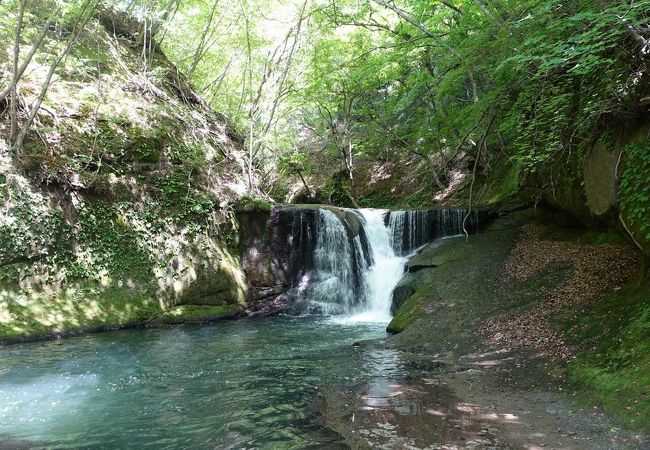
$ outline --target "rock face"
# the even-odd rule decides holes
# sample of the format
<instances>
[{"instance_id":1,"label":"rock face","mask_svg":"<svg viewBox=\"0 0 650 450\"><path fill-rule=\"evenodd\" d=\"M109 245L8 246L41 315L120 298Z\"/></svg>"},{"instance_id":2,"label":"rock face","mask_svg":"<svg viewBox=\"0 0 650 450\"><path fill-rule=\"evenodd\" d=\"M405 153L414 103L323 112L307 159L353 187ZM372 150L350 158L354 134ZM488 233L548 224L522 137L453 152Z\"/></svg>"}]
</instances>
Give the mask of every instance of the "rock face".
<instances>
[{"instance_id":1,"label":"rock face","mask_svg":"<svg viewBox=\"0 0 650 450\"><path fill-rule=\"evenodd\" d=\"M395 316L402 305L410 298L425 286L430 285L435 282L435 270L439 265L444 263L444 260L435 252L444 241L437 240L424 247L405 264L403 277L393 291L391 303L391 313ZM394 329L390 331L395 332L399 330Z\"/></svg>"},{"instance_id":2,"label":"rock face","mask_svg":"<svg viewBox=\"0 0 650 450\"><path fill-rule=\"evenodd\" d=\"M192 257L185 259L179 256L173 259L172 263L182 275L172 284L173 294L176 298L176 305L200 305L219 306L241 304L245 301L246 291L246 286L243 272L239 268L238 262L229 254L224 252L218 252L216 258L208 260L198 257Z\"/></svg>"},{"instance_id":3,"label":"rock face","mask_svg":"<svg viewBox=\"0 0 650 450\"><path fill-rule=\"evenodd\" d=\"M232 205L239 204L246 190L242 140L225 117L210 108L191 87L153 41L149 68L160 75L143 83L140 55L142 23L126 18L124 14L98 9L99 26L92 20L55 75L58 83L46 95L47 116L58 117L46 130L28 132L21 158L14 157L4 139L9 122L5 114L0 120L0 340L59 335L83 330L141 325L174 310L174 320L182 320L185 313L207 310L208 317L217 315L212 308L228 304L228 311L242 307L246 288L237 258L228 247ZM48 35L21 81L30 86L41 86L47 73L43 64L57 54L58 36ZM31 104L38 91L25 89L21 100ZM31 34L36 29L26 21L24 33ZM102 69L88 71L89 63ZM261 195L254 182L253 195Z\"/></svg>"},{"instance_id":4,"label":"rock face","mask_svg":"<svg viewBox=\"0 0 650 450\"><path fill-rule=\"evenodd\" d=\"M363 256L358 256L354 252L353 257L369 257L368 242L360 219L352 210L322 205L294 205L285 207L277 207L270 210L254 209L237 212L240 226L240 250L242 257L242 266L245 273L249 291L249 311L254 314L270 312L286 304L286 292L299 283L303 276L314 268L314 250L318 241L320 210L330 211L339 219L345 230L349 242L358 237L361 244ZM355 275L358 280L362 277L360 273ZM354 262L351 267L361 267Z\"/></svg>"},{"instance_id":5,"label":"rock face","mask_svg":"<svg viewBox=\"0 0 650 450\"><path fill-rule=\"evenodd\" d=\"M282 255L274 252L274 238L273 234L277 227L271 223L271 211L259 209L254 209L249 211L241 211L237 213L239 225L239 242L242 267L246 277L246 282L249 288L249 298L256 301L271 297L278 296L286 290L287 280L285 268L281 263ZM277 246L281 250L281 246Z\"/></svg>"},{"instance_id":6,"label":"rock face","mask_svg":"<svg viewBox=\"0 0 650 450\"><path fill-rule=\"evenodd\" d=\"M650 202L646 193L641 192L644 186L650 185L650 179L646 170L639 168L647 163L638 159L638 154L650 154L650 122L646 121L634 123L626 123L611 127L596 140L586 145L576 154L564 154L554 164L538 175L533 184L537 192L542 191L544 200L553 207L568 213L584 225L595 227L609 226L616 229L623 235L631 237L647 256L650 256L650 236L643 224L650 222ZM624 189L627 178L628 190Z\"/></svg>"},{"instance_id":7,"label":"rock face","mask_svg":"<svg viewBox=\"0 0 650 450\"><path fill-rule=\"evenodd\" d=\"M393 291L391 305L391 314L395 315L401 306L424 285L433 282L435 277L435 270L442 262L436 254L436 249L441 245L442 241L438 240L431 243L423 248L405 264L403 277Z\"/></svg>"},{"instance_id":8,"label":"rock face","mask_svg":"<svg viewBox=\"0 0 650 450\"><path fill-rule=\"evenodd\" d=\"M592 214L598 217L604 216L617 206L617 163L621 155L622 148L612 149L608 150L602 143L596 142L585 159L584 166L584 176L585 192L589 208Z\"/></svg>"},{"instance_id":9,"label":"rock face","mask_svg":"<svg viewBox=\"0 0 650 450\"><path fill-rule=\"evenodd\" d=\"M394 316L387 328L388 333L399 334L398 339L408 342L408 346L420 347L427 343L439 344L447 342L449 336L457 332L462 323L467 323L477 319L484 310L496 307L490 302L499 271L512 246L519 224L526 220L524 214L517 212L497 219L486 227L486 232L477 234L469 238L467 243L463 237L438 240L427 245L406 263L406 275L394 292L393 301ZM465 305L470 300L476 308L471 312ZM463 333L463 339L470 336ZM419 326L416 322L427 325ZM406 330L406 336L402 332Z\"/></svg>"}]
</instances>

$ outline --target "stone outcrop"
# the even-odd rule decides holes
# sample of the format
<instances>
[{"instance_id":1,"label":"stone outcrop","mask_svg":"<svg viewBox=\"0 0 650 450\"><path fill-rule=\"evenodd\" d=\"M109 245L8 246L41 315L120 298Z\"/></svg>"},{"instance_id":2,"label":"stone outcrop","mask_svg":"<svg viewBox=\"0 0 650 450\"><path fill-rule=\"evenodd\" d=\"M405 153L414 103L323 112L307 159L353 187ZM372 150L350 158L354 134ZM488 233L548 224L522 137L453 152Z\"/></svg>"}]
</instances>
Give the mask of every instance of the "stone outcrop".
<instances>
[{"instance_id":1,"label":"stone outcrop","mask_svg":"<svg viewBox=\"0 0 650 450\"><path fill-rule=\"evenodd\" d=\"M646 255L650 257L650 237L641 228L640 223L647 222L647 214L643 218L632 217L634 213L623 206L631 200L621 188L621 183L628 169L639 162L631 161L629 149L635 146L650 151L650 121L634 122L611 127L598 138L585 146L583 150L584 157L579 157L574 154L561 156L556 163L542 171L530 184L540 191L544 200L553 207L568 213L584 225L594 227L611 227L616 229L623 235L630 237ZM638 185L632 192L639 191Z\"/></svg>"},{"instance_id":2,"label":"stone outcrop","mask_svg":"<svg viewBox=\"0 0 650 450\"><path fill-rule=\"evenodd\" d=\"M591 149L585 159L583 172L584 176L585 192L589 209L594 216L601 217L611 212L617 206L617 166L620 159L622 150L619 145L616 149L608 149L600 142L596 142Z\"/></svg>"},{"instance_id":3,"label":"stone outcrop","mask_svg":"<svg viewBox=\"0 0 650 450\"><path fill-rule=\"evenodd\" d=\"M292 205L276 207L269 210L264 208L252 208L238 212L240 239L239 243L242 267L245 274L249 295L248 309L251 314L263 314L284 307L287 299L285 293L300 280L301 276L313 268L313 251L317 241L319 210L325 209L335 214L344 226L350 240L359 237L365 255L368 255L368 244L360 219L352 210L324 205Z\"/></svg>"}]
</instances>

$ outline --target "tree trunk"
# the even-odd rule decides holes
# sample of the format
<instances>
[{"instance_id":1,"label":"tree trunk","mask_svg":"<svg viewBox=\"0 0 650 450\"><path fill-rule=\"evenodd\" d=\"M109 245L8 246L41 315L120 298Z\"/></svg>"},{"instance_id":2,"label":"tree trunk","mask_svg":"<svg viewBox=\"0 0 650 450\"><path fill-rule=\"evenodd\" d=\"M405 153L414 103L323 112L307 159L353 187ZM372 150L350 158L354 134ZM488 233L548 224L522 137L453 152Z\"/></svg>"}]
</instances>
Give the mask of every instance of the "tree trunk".
<instances>
[{"instance_id":1,"label":"tree trunk","mask_svg":"<svg viewBox=\"0 0 650 450\"><path fill-rule=\"evenodd\" d=\"M504 25L504 21L503 19L492 12L483 1L479 0L475 0L475 2L484 13L488 16L494 21L500 25L498 26L502 26Z\"/></svg>"},{"instance_id":2,"label":"tree trunk","mask_svg":"<svg viewBox=\"0 0 650 450\"><path fill-rule=\"evenodd\" d=\"M32 45L25 59L17 70L17 74L13 77L12 76L12 81L4 90L0 91L0 102L6 98L12 91L14 86L14 80L18 81L22 76L30 63L34 55L40 46L48 32L51 23L48 20L45 24L40 33Z\"/></svg>"},{"instance_id":3,"label":"tree trunk","mask_svg":"<svg viewBox=\"0 0 650 450\"><path fill-rule=\"evenodd\" d=\"M196 68L202 58L205 54L204 50L206 45L206 38L213 22L214 16L219 2L215 0L208 19L206 23L201 36L190 65L187 72L187 77L191 79Z\"/></svg>"},{"instance_id":4,"label":"tree trunk","mask_svg":"<svg viewBox=\"0 0 650 450\"><path fill-rule=\"evenodd\" d=\"M37 98L30 108L29 114L27 119L17 135L13 146L16 151L20 151L26 135L38 112L50 86L54 74L57 68L71 50L86 25L93 15L96 4L96 0L87 0L82 7L76 22L73 27L73 31L69 39L65 48L63 49L52 63Z\"/></svg>"},{"instance_id":5,"label":"tree trunk","mask_svg":"<svg viewBox=\"0 0 650 450\"><path fill-rule=\"evenodd\" d=\"M14 144L18 131L18 106L17 91L18 75L19 69L18 65L20 53L20 45L24 12L26 4L26 0L21 0L18 14L15 34L13 66L13 72L10 90L11 94L10 109L10 142Z\"/></svg>"}]
</instances>

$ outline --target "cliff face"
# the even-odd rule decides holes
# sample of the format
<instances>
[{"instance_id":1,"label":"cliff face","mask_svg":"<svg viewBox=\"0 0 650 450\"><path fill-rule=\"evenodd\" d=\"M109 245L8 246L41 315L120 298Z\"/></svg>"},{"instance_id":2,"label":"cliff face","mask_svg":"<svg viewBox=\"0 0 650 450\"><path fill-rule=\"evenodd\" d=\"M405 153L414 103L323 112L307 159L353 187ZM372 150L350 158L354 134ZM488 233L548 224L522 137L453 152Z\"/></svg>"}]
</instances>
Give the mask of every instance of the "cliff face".
<instances>
[{"instance_id":1,"label":"cliff face","mask_svg":"<svg viewBox=\"0 0 650 450\"><path fill-rule=\"evenodd\" d=\"M243 159L242 140L223 117L210 109L154 44L144 63L135 23L121 22L108 10L86 28L64 64L57 69L56 77L22 149L11 152L5 139L9 125L6 113L0 119L0 286L0 341L28 335L64 332L72 329L120 326L156 320L220 316L234 312L244 300L246 288L234 247L237 233L232 206L249 192ZM22 113L38 94L59 36L51 33L18 87ZM11 51L9 42L2 49L2 59L7 62ZM23 42L26 52L32 42Z\"/></svg>"},{"instance_id":2,"label":"cliff face","mask_svg":"<svg viewBox=\"0 0 650 450\"><path fill-rule=\"evenodd\" d=\"M608 126L598 133L594 139L584 144L583 148L576 154L563 156L537 175L529 179L527 183L528 194L541 192L541 198L555 208L568 213L584 225L595 227L607 226L618 230L620 234L632 241L644 252L646 256L650 256L650 122L643 120Z\"/></svg>"}]
</instances>

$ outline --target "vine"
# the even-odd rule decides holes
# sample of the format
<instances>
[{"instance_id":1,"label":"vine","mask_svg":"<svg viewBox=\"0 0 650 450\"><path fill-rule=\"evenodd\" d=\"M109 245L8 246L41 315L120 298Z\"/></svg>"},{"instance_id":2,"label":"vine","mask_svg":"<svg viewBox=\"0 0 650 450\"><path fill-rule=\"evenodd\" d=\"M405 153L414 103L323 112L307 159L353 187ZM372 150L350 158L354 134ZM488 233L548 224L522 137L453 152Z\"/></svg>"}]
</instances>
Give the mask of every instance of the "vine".
<instances>
[{"instance_id":1,"label":"vine","mask_svg":"<svg viewBox=\"0 0 650 450\"><path fill-rule=\"evenodd\" d=\"M638 237L650 242L650 184L648 181L648 173L650 173L650 145L647 143L643 144L629 144L623 148L628 157L620 183L621 201L621 208L632 229L639 233Z\"/></svg>"}]
</instances>

